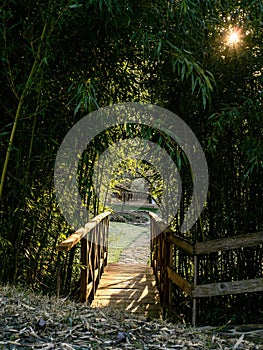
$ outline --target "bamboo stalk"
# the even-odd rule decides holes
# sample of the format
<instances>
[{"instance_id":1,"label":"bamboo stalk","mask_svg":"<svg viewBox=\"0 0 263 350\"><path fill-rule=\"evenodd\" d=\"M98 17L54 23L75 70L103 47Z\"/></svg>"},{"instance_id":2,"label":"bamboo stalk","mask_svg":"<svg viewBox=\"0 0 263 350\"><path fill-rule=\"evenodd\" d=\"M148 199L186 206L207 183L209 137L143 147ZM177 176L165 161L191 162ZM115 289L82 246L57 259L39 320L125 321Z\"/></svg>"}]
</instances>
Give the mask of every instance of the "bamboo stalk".
<instances>
[{"instance_id":1,"label":"bamboo stalk","mask_svg":"<svg viewBox=\"0 0 263 350\"><path fill-rule=\"evenodd\" d=\"M47 21L46 21L43 28L36 56L29 75L27 81L20 97L19 100L17 108L14 122L9 141L6 153L6 155L2 172L0 186L0 199L1 201L7 170L11 152L12 150L14 139L19 119L20 119L22 109L25 97L31 88L34 82L34 76L38 68L37 65L38 64L42 48L47 27Z\"/></svg>"}]
</instances>

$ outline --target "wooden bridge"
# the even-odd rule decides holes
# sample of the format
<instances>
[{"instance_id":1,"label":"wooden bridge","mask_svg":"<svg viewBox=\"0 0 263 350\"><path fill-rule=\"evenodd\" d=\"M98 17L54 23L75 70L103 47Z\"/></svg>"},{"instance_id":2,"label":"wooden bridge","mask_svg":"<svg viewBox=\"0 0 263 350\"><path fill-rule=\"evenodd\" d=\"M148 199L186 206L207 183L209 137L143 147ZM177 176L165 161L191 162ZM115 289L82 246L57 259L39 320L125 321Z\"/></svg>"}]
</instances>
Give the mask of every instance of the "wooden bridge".
<instances>
[{"instance_id":1,"label":"wooden bridge","mask_svg":"<svg viewBox=\"0 0 263 350\"><path fill-rule=\"evenodd\" d=\"M220 296L232 294L263 292L262 261L259 262L258 271L253 272L255 276L241 280L219 281L215 283L209 283L209 277L206 283L199 282L206 266L217 266L213 261L215 252L219 258L225 252L252 247L258 247L262 250L263 240L263 232L253 233L193 244L177 236L171 228L166 226L155 213L148 212L150 220L150 266L144 265L135 265L107 264L109 219L110 212L106 212L97 216L57 246L59 260L63 252L70 252L80 241L81 245L81 256L80 301L88 303L96 307L108 306L128 311L156 317L171 315L176 307L173 300L173 294L176 289L181 291L192 300L192 324L196 325L197 311L197 301L205 297ZM60 278L58 271L58 292ZM213 259L211 265L209 259ZM181 313L177 308L176 312Z\"/></svg>"},{"instance_id":2,"label":"wooden bridge","mask_svg":"<svg viewBox=\"0 0 263 350\"><path fill-rule=\"evenodd\" d=\"M109 264L105 269L98 287L96 294L92 303L92 306L97 307L111 307L150 317L160 318L162 314L158 290L157 290L155 278L151 267L143 264L133 264L118 263L114 264Z\"/></svg>"}]
</instances>

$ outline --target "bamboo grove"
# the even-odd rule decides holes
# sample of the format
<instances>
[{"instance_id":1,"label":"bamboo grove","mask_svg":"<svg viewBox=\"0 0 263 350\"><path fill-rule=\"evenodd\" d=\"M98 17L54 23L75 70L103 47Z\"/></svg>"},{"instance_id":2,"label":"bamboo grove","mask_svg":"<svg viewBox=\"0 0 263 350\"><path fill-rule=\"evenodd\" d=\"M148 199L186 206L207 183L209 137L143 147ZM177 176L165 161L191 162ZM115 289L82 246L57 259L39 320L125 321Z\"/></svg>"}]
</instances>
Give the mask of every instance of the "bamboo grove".
<instances>
[{"instance_id":1,"label":"bamboo grove","mask_svg":"<svg viewBox=\"0 0 263 350\"><path fill-rule=\"evenodd\" d=\"M262 187L263 154L262 121L263 62L262 41L263 6L260 0L219 1L211 0L202 1L184 0L179 1L121 0L36 0L4 0L0 6L0 51L1 55L0 88L0 160L1 164L0 211L0 283L21 283L37 290L52 294L56 292L56 272L58 268L56 245L70 233L71 229L60 213L55 197L53 179L55 158L60 144L71 127L84 116L101 107L126 102L152 103L166 108L175 113L189 125L202 145L209 166L209 191L206 206L199 221L185 237L193 242L254 232L263 230ZM106 131L97 137L87 146L79 164L79 187L83 202L95 215L105 209L98 200L92 179L94 165L99 156L112 144L122 139L138 136L156 143L165 149L174 160L183 179L183 199L173 224L178 228L188 208L192 186L189 165L177 145L166 136L150 128L123 125ZM214 269L218 274L232 274L227 268L236 259L262 272L262 248L241 251L234 256L215 257L216 266L205 266L202 271ZM80 266L71 266L76 250L62 260L65 295L69 290L69 285L76 282ZM145 178L151 171L152 179L148 178L157 202L161 192L158 174L152 173L153 169L143 165L140 170ZM253 297L246 296L225 301L229 305L233 302L237 311L242 309L241 318L247 317L242 304L248 305ZM232 28L240 30L240 43L232 44L227 42L227 33ZM257 311L262 303L262 295L258 295L254 302L255 317L260 317ZM211 318L220 313L220 301L215 300ZM226 314L221 321L235 316ZM174 291L175 300L180 297ZM204 311L204 323L208 314Z\"/></svg>"}]
</instances>

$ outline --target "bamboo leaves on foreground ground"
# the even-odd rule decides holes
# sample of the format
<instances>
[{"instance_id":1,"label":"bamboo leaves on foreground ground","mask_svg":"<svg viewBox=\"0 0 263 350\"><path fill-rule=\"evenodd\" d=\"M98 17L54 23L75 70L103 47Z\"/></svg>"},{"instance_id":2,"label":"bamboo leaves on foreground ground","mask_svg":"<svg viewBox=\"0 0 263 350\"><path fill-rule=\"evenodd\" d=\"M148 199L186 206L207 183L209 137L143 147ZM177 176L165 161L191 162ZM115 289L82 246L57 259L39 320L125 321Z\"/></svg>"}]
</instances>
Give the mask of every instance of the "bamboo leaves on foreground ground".
<instances>
[{"instance_id":1,"label":"bamboo leaves on foreground ground","mask_svg":"<svg viewBox=\"0 0 263 350\"><path fill-rule=\"evenodd\" d=\"M130 314L110 309L94 309L82 304L76 304L65 299L50 298L46 296L33 294L29 291L7 287L0 286L0 295L1 315L0 324L2 331L0 335L0 349L27 349L31 348L44 350L53 349L63 350L124 349L189 349L204 350L225 349L263 350L263 346L258 344L263 335L263 328L251 327L240 329L241 333L233 327L231 333L220 335L220 331L207 328L194 328L183 325L176 325L158 320L150 320L143 317L135 317ZM251 336L253 340L248 340Z\"/></svg>"}]
</instances>

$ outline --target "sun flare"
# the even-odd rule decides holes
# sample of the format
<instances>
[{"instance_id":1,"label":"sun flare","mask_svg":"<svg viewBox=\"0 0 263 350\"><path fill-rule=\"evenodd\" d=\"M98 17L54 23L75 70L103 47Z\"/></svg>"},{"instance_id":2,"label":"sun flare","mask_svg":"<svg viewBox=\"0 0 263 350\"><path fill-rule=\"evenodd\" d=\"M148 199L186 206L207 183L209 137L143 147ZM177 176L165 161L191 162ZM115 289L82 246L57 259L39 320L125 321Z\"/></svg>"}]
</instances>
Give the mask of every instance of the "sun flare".
<instances>
[{"instance_id":1,"label":"sun flare","mask_svg":"<svg viewBox=\"0 0 263 350\"><path fill-rule=\"evenodd\" d=\"M227 38L227 42L229 45L233 45L237 44L240 40L240 30L236 28L232 30L231 31Z\"/></svg>"}]
</instances>

